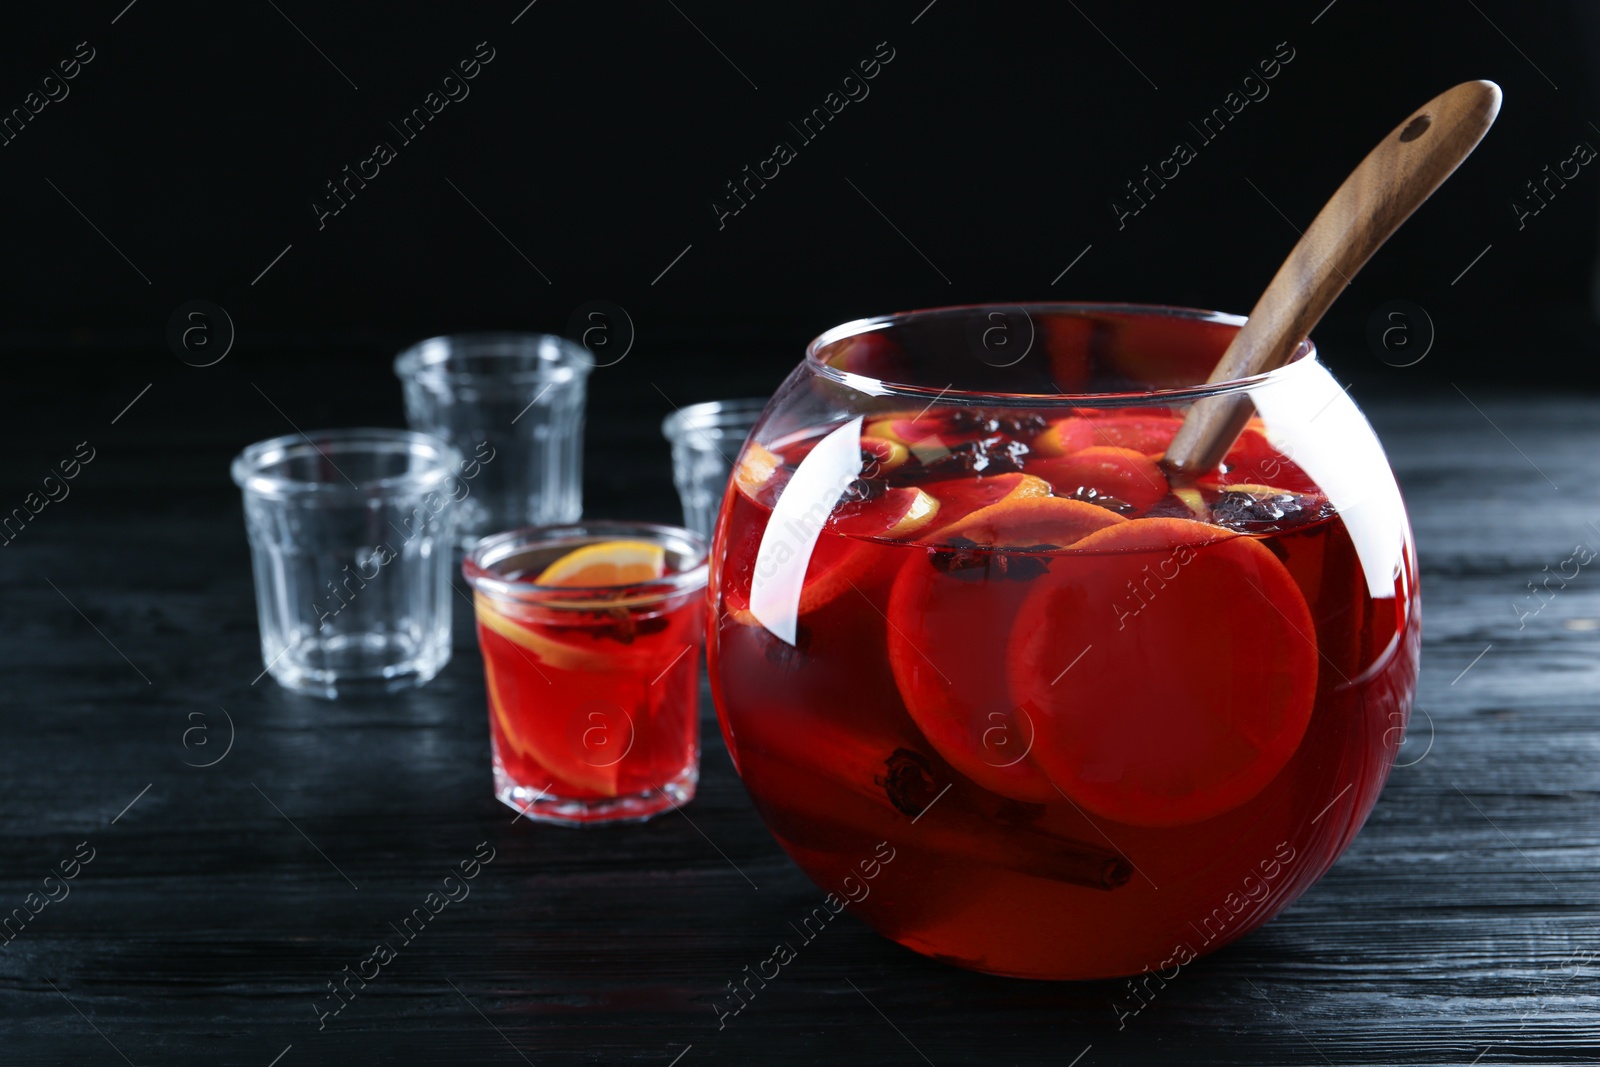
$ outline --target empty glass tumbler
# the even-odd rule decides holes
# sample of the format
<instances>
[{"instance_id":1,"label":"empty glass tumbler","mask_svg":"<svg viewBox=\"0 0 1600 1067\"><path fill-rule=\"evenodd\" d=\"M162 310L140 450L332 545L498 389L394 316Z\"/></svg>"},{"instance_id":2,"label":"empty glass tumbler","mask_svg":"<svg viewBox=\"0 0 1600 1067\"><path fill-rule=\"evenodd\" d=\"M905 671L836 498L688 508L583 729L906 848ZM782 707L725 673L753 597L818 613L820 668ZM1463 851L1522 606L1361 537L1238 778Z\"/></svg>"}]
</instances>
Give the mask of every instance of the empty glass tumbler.
<instances>
[{"instance_id":1,"label":"empty glass tumbler","mask_svg":"<svg viewBox=\"0 0 1600 1067\"><path fill-rule=\"evenodd\" d=\"M663 419L662 432L672 446L674 480L681 502L685 526L708 539L712 536L715 523L732 470L733 460L739 453L750 431L767 404L767 399L750 398L699 403L681 409Z\"/></svg>"},{"instance_id":2,"label":"empty glass tumbler","mask_svg":"<svg viewBox=\"0 0 1600 1067\"><path fill-rule=\"evenodd\" d=\"M252 553L263 660L268 671L285 688L321 697L394 691L431 680L450 659L451 568L457 521L464 501L471 499L481 467L438 438L401 429L351 429L288 435L250 445L233 461L231 475L243 492L245 518Z\"/></svg>"},{"instance_id":3,"label":"empty glass tumbler","mask_svg":"<svg viewBox=\"0 0 1600 1067\"><path fill-rule=\"evenodd\" d=\"M586 380L594 361L586 348L566 338L550 335L503 333L435 337L399 353L393 368L403 384L407 419L411 429L441 437L482 468L471 496L462 502L457 535L464 547L486 534L529 525L574 522L582 513L581 457Z\"/></svg>"}]
</instances>

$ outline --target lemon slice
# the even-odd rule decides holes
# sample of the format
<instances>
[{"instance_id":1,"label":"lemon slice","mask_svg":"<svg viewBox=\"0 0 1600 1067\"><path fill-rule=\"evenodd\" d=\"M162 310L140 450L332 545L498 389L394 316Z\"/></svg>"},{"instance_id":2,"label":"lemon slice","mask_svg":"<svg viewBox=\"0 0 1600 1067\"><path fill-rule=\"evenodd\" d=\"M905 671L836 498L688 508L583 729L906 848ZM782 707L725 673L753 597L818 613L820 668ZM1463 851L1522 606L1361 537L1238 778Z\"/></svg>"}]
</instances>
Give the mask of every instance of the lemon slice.
<instances>
[{"instance_id":1,"label":"lemon slice","mask_svg":"<svg viewBox=\"0 0 1600 1067\"><path fill-rule=\"evenodd\" d=\"M535 582L539 585L565 587L582 587L626 585L658 579L665 574L665 550L661 545L640 541L617 540L588 544L564 555L542 571Z\"/></svg>"}]
</instances>

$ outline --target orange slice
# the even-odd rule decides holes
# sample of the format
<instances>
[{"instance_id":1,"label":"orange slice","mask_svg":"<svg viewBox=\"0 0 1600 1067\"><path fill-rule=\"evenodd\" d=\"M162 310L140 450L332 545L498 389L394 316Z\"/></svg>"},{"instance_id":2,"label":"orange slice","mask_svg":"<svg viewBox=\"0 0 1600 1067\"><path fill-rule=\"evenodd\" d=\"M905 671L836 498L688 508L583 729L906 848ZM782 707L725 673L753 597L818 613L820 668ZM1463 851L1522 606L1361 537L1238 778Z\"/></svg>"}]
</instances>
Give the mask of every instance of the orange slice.
<instances>
[{"instance_id":1,"label":"orange slice","mask_svg":"<svg viewBox=\"0 0 1600 1067\"><path fill-rule=\"evenodd\" d=\"M860 437L861 461L860 476L864 478L877 478L903 465L910 457L911 453L907 445L897 440L864 434ZM783 448L783 461L792 466L798 466L824 438L818 436L793 443Z\"/></svg>"},{"instance_id":2,"label":"orange slice","mask_svg":"<svg viewBox=\"0 0 1600 1067\"><path fill-rule=\"evenodd\" d=\"M1009 697L1029 717L1036 735L1028 758L1080 807L1103 818L1139 826L1162 827L1201 822L1241 805L1264 789L1295 754L1311 718L1318 671L1317 635L1306 601L1287 569L1264 544L1209 524L1172 517L1131 520L1082 538L1033 583L1015 618L1005 659Z\"/></svg>"},{"instance_id":3,"label":"orange slice","mask_svg":"<svg viewBox=\"0 0 1600 1067\"><path fill-rule=\"evenodd\" d=\"M532 760L557 779L556 785L575 786L609 798L617 795L621 761L599 767L583 759L576 748L571 749L559 744L552 746L547 742L554 732L527 720L540 714L537 693L524 693L516 680L524 674L514 666L507 670L495 667L494 656L486 654L483 658L490 711L505 743L524 759Z\"/></svg>"},{"instance_id":4,"label":"orange slice","mask_svg":"<svg viewBox=\"0 0 1600 1067\"><path fill-rule=\"evenodd\" d=\"M665 572L665 549L660 545L643 541L615 540L585 545L562 556L543 570L535 582L540 585L564 587L586 587L636 584L661 578Z\"/></svg>"},{"instance_id":5,"label":"orange slice","mask_svg":"<svg viewBox=\"0 0 1600 1067\"><path fill-rule=\"evenodd\" d=\"M1069 496L1089 490L1099 497L1112 497L1126 502L1136 510L1144 510L1168 495L1168 483L1161 469L1149 456L1132 448L1093 446L1081 449L1069 455L1035 462L1029 465L1030 472L1047 480L1059 495Z\"/></svg>"},{"instance_id":6,"label":"orange slice","mask_svg":"<svg viewBox=\"0 0 1600 1067\"><path fill-rule=\"evenodd\" d=\"M949 534L948 527L961 523L990 507L1005 502L1013 502L1031 498L1047 498L1052 492L1049 482L1032 475L1013 472L1004 474L968 479L954 479L939 485L947 528L935 535L934 540Z\"/></svg>"},{"instance_id":7,"label":"orange slice","mask_svg":"<svg viewBox=\"0 0 1600 1067\"><path fill-rule=\"evenodd\" d=\"M940 509L939 500L918 488L896 488L875 499L863 503L842 505L829 517L827 529L846 536L820 536L808 563L798 607L798 615L806 615L828 604L866 577L878 555L855 539L869 537L897 539L911 535L929 524Z\"/></svg>"},{"instance_id":8,"label":"orange slice","mask_svg":"<svg viewBox=\"0 0 1600 1067\"><path fill-rule=\"evenodd\" d=\"M546 620L518 620L511 614L515 609L501 607L475 591L474 598L477 622L534 655L535 661L561 670L603 672L623 670L646 661L649 657L635 647L611 640L597 640L583 634L584 627L571 627L579 643L565 641L550 635L561 631Z\"/></svg>"},{"instance_id":9,"label":"orange slice","mask_svg":"<svg viewBox=\"0 0 1600 1067\"><path fill-rule=\"evenodd\" d=\"M754 498L762 487L773 475L781 465L780 457L761 445L752 441L747 446L734 471L734 480L745 493Z\"/></svg>"},{"instance_id":10,"label":"orange slice","mask_svg":"<svg viewBox=\"0 0 1600 1067\"><path fill-rule=\"evenodd\" d=\"M1008 557L972 549L917 554L903 565L890 592L886 638L891 669L906 709L938 753L975 783L1004 796L1031 802L1059 801L1060 795L1027 755L1036 740L1036 725L1010 701L1004 686L996 684L996 664L1005 663L1014 615L1041 574L1061 564L1061 554L1019 553ZM966 516L940 536L965 538L984 546L1068 545L1097 530L1116 527L1128 521L1105 509L1084 502L1046 497L1028 497L1004 500Z\"/></svg>"},{"instance_id":11,"label":"orange slice","mask_svg":"<svg viewBox=\"0 0 1600 1067\"><path fill-rule=\"evenodd\" d=\"M1053 497L1027 496L1007 498L972 513L940 532L942 538L963 537L983 546L1006 548L1032 548L1042 545L1065 547L1098 530L1128 520L1107 509L1081 501Z\"/></svg>"},{"instance_id":12,"label":"orange slice","mask_svg":"<svg viewBox=\"0 0 1600 1067\"><path fill-rule=\"evenodd\" d=\"M1091 417L1073 416L1055 421L1035 439L1031 447L1035 453L1050 456L1068 455L1092 447L1128 448L1143 454L1162 454L1183 422L1175 416L1150 414Z\"/></svg>"},{"instance_id":13,"label":"orange slice","mask_svg":"<svg viewBox=\"0 0 1600 1067\"><path fill-rule=\"evenodd\" d=\"M856 536L899 538L913 533L929 524L940 510L939 500L919 488L893 488L871 501L841 505L830 517L827 525L841 533Z\"/></svg>"}]
</instances>

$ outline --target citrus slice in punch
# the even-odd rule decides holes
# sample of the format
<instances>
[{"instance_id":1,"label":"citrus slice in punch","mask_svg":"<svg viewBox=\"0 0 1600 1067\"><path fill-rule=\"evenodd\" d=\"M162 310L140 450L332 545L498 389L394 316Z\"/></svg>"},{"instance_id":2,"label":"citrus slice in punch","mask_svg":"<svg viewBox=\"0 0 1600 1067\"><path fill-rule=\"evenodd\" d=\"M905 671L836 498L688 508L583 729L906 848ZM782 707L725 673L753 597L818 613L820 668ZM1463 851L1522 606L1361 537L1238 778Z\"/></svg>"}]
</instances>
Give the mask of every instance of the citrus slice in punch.
<instances>
[{"instance_id":1,"label":"citrus slice in punch","mask_svg":"<svg viewBox=\"0 0 1600 1067\"><path fill-rule=\"evenodd\" d=\"M1041 460L1028 464L1029 472L1048 481L1058 495L1067 496L1090 494L1095 498L1111 498L1127 503L1133 511L1147 510L1170 492L1167 479L1155 461L1140 451L1131 448L1092 446L1062 457Z\"/></svg>"},{"instance_id":2,"label":"citrus slice in punch","mask_svg":"<svg viewBox=\"0 0 1600 1067\"><path fill-rule=\"evenodd\" d=\"M1045 498L1052 495L1051 484L1042 478L1027 474L1013 472L981 477L958 477L935 483L942 505L939 521L946 528L962 522L986 508L1007 501L1014 501L1030 498ZM941 538L946 531L941 530L933 539Z\"/></svg>"},{"instance_id":3,"label":"citrus slice in punch","mask_svg":"<svg viewBox=\"0 0 1600 1067\"><path fill-rule=\"evenodd\" d=\"M880 496L866 501L841 504L832 514L826 525L837 532L853 536L899 538L915 532L931 522L940 509L940 501L922 489L901 487L887 490Z\"/></svg>"},{"instance_id":4,"label":"citrus slice in punch","mask_svg":"<svg viewBox=\"0 0 1600 1067\"><path fill-rule=\"evenodd\" d=\"M903 465L910 456L907 445L897 440L875 437L865 434L860 437L862 478L879 477ZM783 461L792 466L798 466L821 441L821 436L793 443L783 448ZM777 464L777 458L768 450L760 449ZM753 444L752 449L761 447Z\"/></svg>"},{"instance_id":5,"label":"citrus slice in punch","mask_svg":"<svg viewBox=\"0 0 1600 1067\"><path fill-rule=\"evenodd\" d=\"M755 442L749 442L733 473L734 482L752 499L757 498L761 491L782 467L782 460L770 450Z\"/></svg>"},{"instance_id":6,"label":"citrus slice in punch","mask_svg":"<svg viewBox=\"0 0 1600 1067\"><path fill-rule=\"evenodd\" d=\"M520 760L531 760L554 778L550 791L558 795L570 794L574 787L606 797L617 796L621 761L599 767L583 758L578 746L569 745L562 713L549 707L554 699L549 684L513 661L496 666L496 656L486 652L484 658L486 685L490 710L502 740Z\"/></svg>"},{"instance_id":7,"label":"citrus slice in punch","mask_svg":"<svg viewBox=\"0 0 1600 1067\"><path fill-rule=\"evenodd\" d=\"M1010 700L1030 715L1037 735L1028 757L1078 806L1103 818L1140 826L1165 827L1200 822L1241 805L1261 791L1294 755L1309 724L1319 671L1316 631L1304 598L1285 566L1261 542L1206 523L1173 517L1130 520L1082 538L1032 585L1015 618L1004 664Z\"/></svg>"},{"instance_id":8,"label":"citrus slice in punch","mask_svg":"<svg viewBox=\"0 0 1600 1067\"><path fill-rule=\"evenodd\" d=\"M1100 529L1126 521L1123 517L1107 509L1081 501L1029 494L1025 496L1011 495L994 504L978 509L940 532L942 538L963 538L977 546L988 548L1032 549L1065 547Z\"/></svg>"},{"instance_id":9,"label":"citrus slice in punch","mask_svg":"<svg viewBox=\"0 0 1600 1067\"><path fill-rule=\"evenodd\" d=\"M862 436L895 442L907 446L931 439L935 443L942 444L944 439L938 434L943 425L938 419L914 416L892 415L878 418L865 424Z\"/></svg>"},{"instance_id":10,"label":"citrus slice in punch","mask_svg":"<svg viewBox=\"0 0 1600 1067\"><path fill-rule=\"evenodd\" d=\"M900 442L863 435L860 442L863 455L863 470L875 476L894 470L904 464L910 455L908 447Z\"/></svg>"},{"instance_id":11,"label":"citrus slice in punch","mask_svg":"<svg viewBox=\"0 0 1600 1067\"><path fill-rule=\"evenodd\" d=\"M1055 421L1035 439L1031 447L1035 453L1050 456L1068 455L1092 447L1128 448L1147 455L1164 453L1183 421L1176 416L1151 414L1091 417L1073 416Z\"/></svg>"},{"instance_id":12,"label":"citrus slice in punch","mask_svg":"<svg viewBox=\"0 0 1600 1067\"><path fill-rule=\"evenodd\" d=\"M629 585L659 579L665 574L665 550L661 545L642 541L616 540L589 544L567 553L545 568L536 579L537 585L567 587L587 587Z\"/></svg>"},{"instance_id":13,"label":"citrus slice in punch","mask_svg":"<svg viewBox=\"0 0 1600 1067\"><path fill-rule=\"evenodd\" d=\"M475 591L474 598L477 622L519 647L535 666L546 664L564 671L609 672L643 668L649 661L649 654L633 645L597 636L596 627L589 624L595 612L574 611L571 625L556 622L561 616L551 612L503 604Z\"/></svg>"},{"instance_id":14,"label":"citrus slice in punch","mask_svg":"<svg viewBox=\"0 0 1600 1067\"><path fill-rule=\"evenodd\" d=\"M1030 759L1029 751L1037 742L1035 723L1009 699L1001 671L1013 633L1012 619L1036 581L1061 562L1051 546L1067 546L1088 534L1127 522L1110 511L1083 502L1044 497L1026 497L1002 501L966 516L940 535L947 546L912 555L897 574L888 600L886 641L892 672L908 713L941 756L973 781L1001 795L1029 802L1060 801L1060 795Z\"/></svg>"},{"instance_id":15,"label":"citrus slice in punch","mask_svg":"<svg viewBox=\"0 0 1600 1067\"><path fill-rule=\"evenodd\" d=\"M911 535L929 524L940 511L940 502L928 492L915 488L894 488L871 500L840 504L830 516L807 564L797 614L804 616L826 605L861 582L878 556L860 543L863 538L899 539Z\"/></svg>"}]
</instances>

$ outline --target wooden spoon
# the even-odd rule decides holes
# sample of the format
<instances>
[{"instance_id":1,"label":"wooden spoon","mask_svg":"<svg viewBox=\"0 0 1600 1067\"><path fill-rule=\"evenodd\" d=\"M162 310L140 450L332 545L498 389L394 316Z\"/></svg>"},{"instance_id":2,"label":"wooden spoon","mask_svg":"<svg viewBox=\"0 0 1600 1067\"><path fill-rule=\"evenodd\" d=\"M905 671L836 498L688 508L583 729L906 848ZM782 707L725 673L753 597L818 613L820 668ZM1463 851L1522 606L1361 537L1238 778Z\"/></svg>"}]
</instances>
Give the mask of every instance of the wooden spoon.
<instances>
[{"instance_id":1,"label":"wooden spoon","mask_svg":"<svg viewBox=\"0 0 1600 1067\"><path fill-rule=\"evenodd\" d=\"M1277 272L1208 379L1208 384L1224 383L1273 369L1286 363L1366 261L1445 180L1473 150L1497 117L1502 95L1496 83L1481 80L1463 83L1430 100L1379 143L1347 178L1309 226ZM1208 396L1194 403L1161 462L1175 485L1187 484L1219 464L1254 411L1247 393Z\"/></svg>"}]
</instances>

